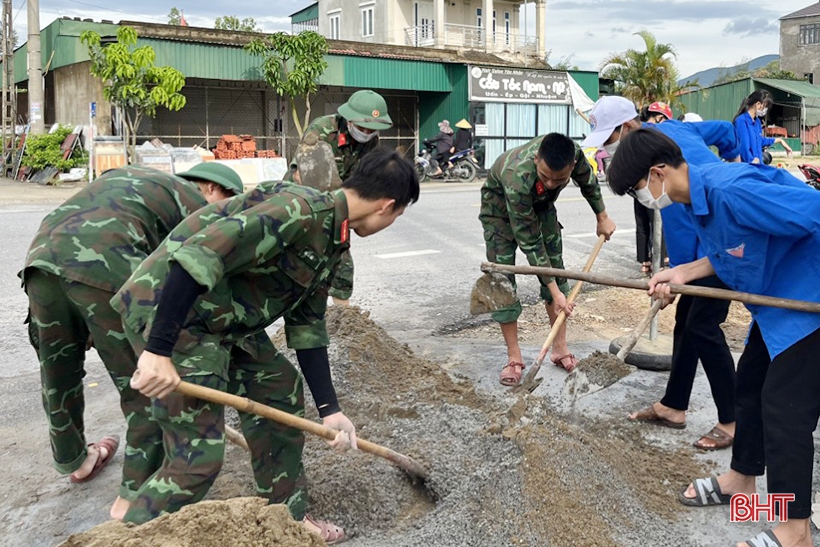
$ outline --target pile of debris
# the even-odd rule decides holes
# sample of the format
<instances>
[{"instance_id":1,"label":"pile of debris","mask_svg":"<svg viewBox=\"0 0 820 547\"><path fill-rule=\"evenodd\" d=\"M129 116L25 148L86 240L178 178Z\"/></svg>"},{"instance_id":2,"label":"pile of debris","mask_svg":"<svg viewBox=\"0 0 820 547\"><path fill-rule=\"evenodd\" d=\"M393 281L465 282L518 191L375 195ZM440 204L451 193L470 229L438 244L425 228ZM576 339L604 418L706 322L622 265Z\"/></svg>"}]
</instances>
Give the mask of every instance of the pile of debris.
<instances>
[{"instance_id":1,"label":"pile of debris","mask_svg":"<svg viewBox=\"0 0 820 547\"><path fill-rule=\"evenodd\" d=\"M275 150L257 150L256 141L252 135L223 135L218 142L214 154L217 159L234 159L257 158L274 158L279 157Z\"/></svg>"}]
</instances>

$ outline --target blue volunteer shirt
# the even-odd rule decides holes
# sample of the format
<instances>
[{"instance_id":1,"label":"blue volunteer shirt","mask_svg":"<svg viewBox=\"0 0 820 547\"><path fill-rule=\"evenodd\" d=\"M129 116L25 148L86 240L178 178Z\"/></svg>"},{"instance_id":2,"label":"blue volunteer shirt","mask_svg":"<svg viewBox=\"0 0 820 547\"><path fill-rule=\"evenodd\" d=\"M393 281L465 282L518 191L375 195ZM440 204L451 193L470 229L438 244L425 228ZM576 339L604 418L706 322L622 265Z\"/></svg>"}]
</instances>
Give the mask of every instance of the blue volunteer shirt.
<instances>
[{"instance_id":1,"label":"blue volunteer shirt","mask_svg":"<svg viewBox=\"0 0 820 547\"><path fill-rule=\"evenodd\" d=\"M713 152L708 146L715 146L718 150L720 157L729 160L736 158L740 153L734 129L730 123L725 121L709 121L690 123L670 120L659 124L643 124L644 128L656 129L672 139L681 149L685 160L691 165L702 165L722 162ZM700 249L692 219L681 204L674 204L662 210L663 230L671 266L690 263L704 256Z\"/></svg>"},{"instance_id":2,"label":"blue volunteer shirt","mask_svg":"<svg viewBox=\"0 0 820 547\"><path fill-rule=\"evenodd\" d=\"M820 193L804 184L781 169L734 163L718 163L699 166L689 165L690 203L684 207L692 217L700 244L719 278L734 290L784 298L820 302L820 213ZM770 307L746 305L759 327L772 359L794 344L820 328L820 314L802 312Z\"/></svg>"},{"instance_id":3,"label":"blue volunteer shirt","mask_svg":"<svg viewBox=\"0 0 820 547\"><path fill-rule=\"evenodd\" d=\"M763 137L762 130L762 125L760 119L756 117L753 119L746 111L735 119L734 126L740 146L740 154L743 162L751 163L756 157L762 165L763 161L762 155L764 146L770 146L774 144L775 140L774 138Z\"/></svg>"}]
</instances>

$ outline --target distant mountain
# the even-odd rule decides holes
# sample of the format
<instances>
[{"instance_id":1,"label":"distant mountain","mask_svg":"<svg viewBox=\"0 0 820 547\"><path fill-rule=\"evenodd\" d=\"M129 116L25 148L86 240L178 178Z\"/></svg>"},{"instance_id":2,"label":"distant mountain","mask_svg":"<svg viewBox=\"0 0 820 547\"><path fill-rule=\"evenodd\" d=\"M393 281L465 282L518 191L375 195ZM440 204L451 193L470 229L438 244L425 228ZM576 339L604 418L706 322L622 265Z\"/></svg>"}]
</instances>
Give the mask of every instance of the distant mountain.
<instances>
[{"instance_id":1,"label":"distant mountain","mask_svg":"<svg viewBox=\"0 0 820 547\"><path fill-rule=\"evenodd\" d=\"M744 71L751 71L765 66L770 63L779 59L779 55L774 54L770 55L765 55L732 67L717 67L698 72L688 77L679 80L679 84L683 84L688 81L693 81L697 79L700 87L707 87L711 85L719 78L725 74L732 74Z\"/></svg>"}]
</instances>

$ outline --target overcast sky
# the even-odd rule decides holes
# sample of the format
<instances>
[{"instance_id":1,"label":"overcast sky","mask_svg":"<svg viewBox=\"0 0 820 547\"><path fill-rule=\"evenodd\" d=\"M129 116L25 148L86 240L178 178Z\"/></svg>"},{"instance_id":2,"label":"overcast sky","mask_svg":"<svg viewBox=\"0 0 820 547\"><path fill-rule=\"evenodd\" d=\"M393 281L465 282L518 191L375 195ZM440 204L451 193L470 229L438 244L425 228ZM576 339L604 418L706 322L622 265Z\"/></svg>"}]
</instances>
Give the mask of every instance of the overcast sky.
<instances>
[{"instance_id":1,"label":"overcast sky","mask_svg":"<svg viewBox=\"0 0 820 547\"><path fill-rule=\"evenodd\" d=\"M678 52L678 64L682 77L715 66L730 66L761 55L778 53L779 18L810 5L816 0L743 1L733 0L549 0L547 4L547 47L554 61L572 55L571 62L586 70L597 70L606 54L642 47L643 41L632 33L644 29L651 31L662 42L674 45ZM41 28L62 16L114 20L135 20L166 23L169 10L173 5L183 10L190 25L212 27L215 18L224 15L234 15L240 18L252 17L267 31L290 30L288 15L310 4L312 0L245 0L238 2L205 0L40 0ZM16 15L15 26L22 43L26 34L26 17L25 0L13 0ZM530 2L527 16L528 26L534 29L534 5ZM346 0L355 10L359 0Z\"/></svg>"}]
</instances>

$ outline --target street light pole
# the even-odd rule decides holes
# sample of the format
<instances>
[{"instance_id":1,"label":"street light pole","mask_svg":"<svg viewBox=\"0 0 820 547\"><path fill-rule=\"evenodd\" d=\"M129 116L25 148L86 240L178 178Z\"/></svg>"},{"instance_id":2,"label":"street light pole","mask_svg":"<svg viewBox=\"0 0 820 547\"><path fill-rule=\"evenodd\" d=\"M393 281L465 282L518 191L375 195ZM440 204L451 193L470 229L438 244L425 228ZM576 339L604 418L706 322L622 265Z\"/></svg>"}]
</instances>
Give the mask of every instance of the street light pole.
<instances>
[{"instance_id":1,"label":"street light pole","mask_svg":"<svg viewBox=\"0 0 820 547\"><path fill-rule=\"evenodd\" d=\"M30 134L44 134L44 99L40 33L39 0L27 0L28 8L28 40L27 44L28 54L28 90Z\"/></svg>"}]
</instances>

